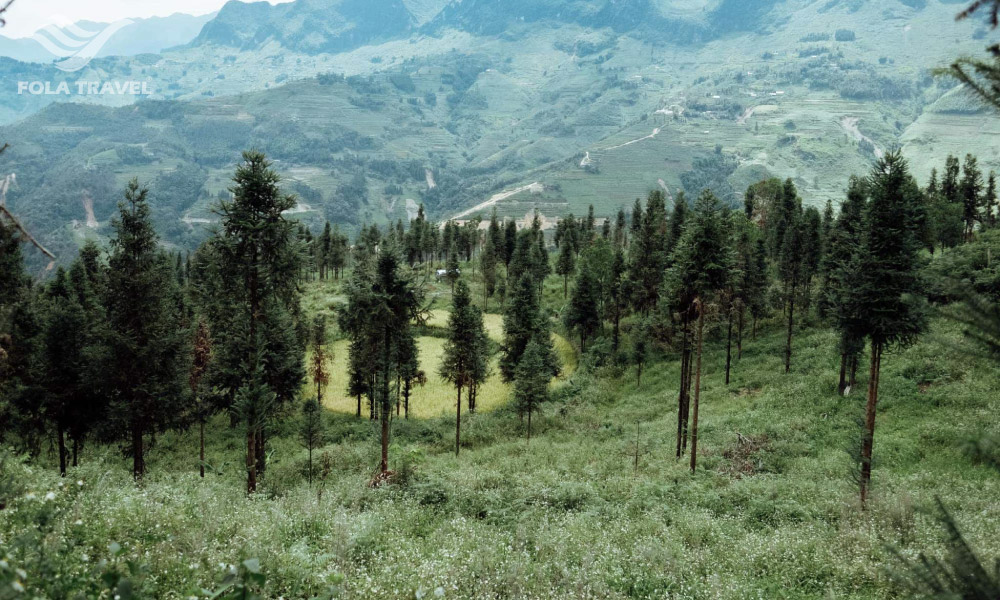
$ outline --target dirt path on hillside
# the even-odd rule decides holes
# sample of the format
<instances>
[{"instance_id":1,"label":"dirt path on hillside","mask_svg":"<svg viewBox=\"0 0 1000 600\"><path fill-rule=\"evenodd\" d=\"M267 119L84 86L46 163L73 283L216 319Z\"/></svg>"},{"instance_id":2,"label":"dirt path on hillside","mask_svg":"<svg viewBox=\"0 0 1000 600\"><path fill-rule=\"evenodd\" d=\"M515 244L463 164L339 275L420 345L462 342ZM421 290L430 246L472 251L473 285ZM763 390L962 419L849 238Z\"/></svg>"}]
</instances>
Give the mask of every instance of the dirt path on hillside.
<instances>
[{"instance_id":1,"label":"dirt path on hillside","mask_svg":"<svg viewBox=\"0 0 1000 600\"><path fill-rule=\"evenodd\" d=\"M885 156L884 150L870 138L861 133L859 129L860 117L855 117L846 116L841 119L840 124L842 128L858 142L865 141L869 143L873 146L876 158L881 159Z\"/></svg>"},{"instance_id":2,"label":"dirt path on hillside","mask_svg":"<svg viewBox=\"0 0 1000 600\"><path fill-rule=\"evenodd\" d=\"M431 169L425 169L426 182L429 190L433 190L437 187L433 172Z\"/></svg>"},{"instance_id":3,"label":"dirt path on hillside","mask_svg":"<svg viewBox=\"0 0 1000 600\"><path fill-rule=\"evenodd\" d=\"M464 218L480 212L494 205L503 200L525 191L530 191L533 193L539 193L544 190L544 186L538 182L533 183L493 195L490 199L484 202L451 217L451 220L460 220Z\"/></svg>"},{"instance_id":4,"label":"dirt path on hillside","mask_svg":"<svg viewBox=\"0 0 1000 600\"><path fill-rule=\"evenodd\" d=\"M582 168L592 164L592 159L591 159L589 151L587 151L584 158L581 161L579 166Z\"/></svg>"},{"instance_id":5,"label":"dirt path on hillside","mask_svg":"<svg viewBox=\"0 0 1000 600\"><path fill-rule=\"evenodd\" d=\"M737 119L737 125L744 125L754 114L758 107L754 106L746 109L744 113Z\"/></svg>"},{"instance_id":6,"label":"dirt path on hillside","mask_svg":"<svg viewBox=\"0 0 1000 600\"><path fill-rule=\"evenodd\" d=\"M86 225L88 228L95 229L98 227L98 222L95 216L93 208L93 200L88 191L83 192L82 202L86 217Z\"/></svg>"},{"instance_id":7,"label":"dirt path on hillside","mask_svg":"<svg viewBox=\"0 0 1000 600\"><path fill-rule=\"evenodd\" d=\"M640 138L618 145L604 149L607 151L619 149L645 140L654 138L662 132L660 127L654 129L652 134L644 137Z\"/></svg>"}]
</instances>

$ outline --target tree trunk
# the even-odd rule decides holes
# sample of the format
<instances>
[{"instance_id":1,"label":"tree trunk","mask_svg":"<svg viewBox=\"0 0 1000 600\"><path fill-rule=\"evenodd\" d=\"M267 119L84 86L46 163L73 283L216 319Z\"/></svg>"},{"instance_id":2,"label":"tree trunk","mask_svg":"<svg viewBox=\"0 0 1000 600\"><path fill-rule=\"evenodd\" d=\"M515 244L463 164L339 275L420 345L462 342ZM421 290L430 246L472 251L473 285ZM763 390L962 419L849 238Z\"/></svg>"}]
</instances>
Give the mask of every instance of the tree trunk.
<instances>
[{"instance_id":1,"label":"tree trunk","mask_svg":"<svg viewBox=\"0 0 1000 600\"><path fill-rule=\"evenodd\" d=\"M686 435L685 424L686 385L687 367L689 356L688 344L689 342L689 331L688 316L686 312L682 318L682 328L683 332L680 380L680 387L678 401L678 413L676 455L678 459L682 456L683 446L684 448L683 440Z\"/></svg>"},{"instance_id":2,"label":"tree trunk","mask_svg":"<svg viewBox=\"0 0 1000 600\"><path fill-rule=\"evenodd\" d=\"M255 430L252 426L248 426L247 437L247 451L246 456L247 478L247 495L255 493L257 485L256 460L256 449Z\"/></svg>"},{"instance_id":3,"label":"tree trunk","mask_svg":"<svg viewBox=\"0 0 1000 600\"><path fill-rule=\"evenodd\" d=\"M143 438L144 434L141 420L137 417L133 417L131 428L133 463L133 474L134 480L138 481L143 477L145 469L143 451Z\"/></svg>"},{"instance_id":4,"label":"tree trunk","mask_svg":"<svg viewBox=\"0 0 1000 600\"><path fill-rule=\"evenodd\" d=\"M531 434L531 425L532 407L533 406L529 405L527 413L527 443L530 444Z\"/></svg>"},{"instance_id":5,"label":"tree trunk","mask_svg":"<svg viewBox=\"0 0 1000 600\"><path fill-rule=\"evenodd\" d=\"M690 464L691 472L694 473L696 469L697 453L697 442L701 380L703 345L704 317L704 307L699 303L698 339L697 344L697 362L695 378L695 384L693 408L693 412L691 424L691 453Z\"/></svg>"},{"instance_id":6,"label":"tree trunk","mask_svg":"<svg viewBox=\"0 0 1000 600\"><path fill-rule=\"evenodd\" d=\"M738 316L737 333L737 360L742 360L743 335L745 320L745 309L741 306Z\"/></svg>"},{"instance_id":7,"label":"tree trunk","mask_svg":"<svg viewBox=\"0 0 1000 600\"><path fill-rule=\"evenodd\" d=\"M311 488L313 476L313 468L312 457L313 449L311 444L308 449L308 482Z\"/></svg>"},{"instance_id":8,"label":"tree trunk","mask_svg":"<svg viewBox=\"0 0 1000 600\"><path fill-rule=\"evenodd\" d=\"M61 418L57 420L57 432L59 455L59 461L60 475L64 477L66 475L67 463L67 451L65 441L64 425Z\"/></svg>"},{"instance_id":9,"label":"tree trunk","mask_svg":"<svg viewBox=\"0 0 1000 600\"><path fill-rule=\"evenodd\" d=\"M642 362L638 362L637 365L637 386L641 387L642 366Z\"/></svg>"},{"instance_id":10,"label":"tree trunk","mask_svg":"<svg viewBox=\"0 0 1000 600\"><path fill-rule=\"evenodd\" d=\"M794 310L795 302L794 298L795 288L793 285L792 292L789 299L788 314L787 334L785 356L785 372L786 374L790 372L790 363L792 352L792 342L794 322Z\"/></svg>"},{"instance_id":11,"label":"tree trunk","mask_svg":"<svg viewBox=\"0 0 1000 600\"><path fill-rule=\"evenodd\" d=\"M621 311L620 307L616 303L613 320L613 352L616 358L617 357L620 343L620 323L621 317L620 315Z\"/></svg>"},{"instance_id":12,"label":"tree trunk","mask_svg":"<svg viewBox=\"0 0 1000 600\"><path fill-rule=\"evenodd\" d=\"M846 352L841 353L841 359L839 375L838 391L838 395L843 396L847 383L847 367L848 357Z\"/></svg>"},{"instance_id":13,"label":"tree trunk","mask_svg":"<svg viewBox=\"0 0 1000 600\"><path fill-rule=\"evenodd\" d=\"M78 456L81 444L79 438L74 437L72 447L72 466L77 468L78 464Z\"/></svg>"},{"instance_id":14,"label":"tree trunk","mask_svg":"<svg viewBox=\"0 0 1000 600\"><path fill-rule=\"evenodd\" d=\"M203 419L200 423L200 451L199 455L200 459L200 477L204 479L205 473L205 424Z\"/></svg>"},{"instance_id":15,"label":"tree trunk","mask_svg":"<svg viewBox=\"0 0 1000 600\"><path fill-rule=\"evenodd\" d=\"M848 386L852 389L856 386L856 379L858 364L858 355L854 354L851 358L851 367L849 381Z\"/></svg>"},{"instance_id":16,"label":"tree trunk","mask_svg":"<svg viewBox=\"0 0 1000 600\"><path fill-rule=\"evenodd\" d=\"M730 380L731 367L732 359L732 345L733 319L732 308L730 308L728 312L727 337L726 362L725 375L725 384L729 386Z\"/></svg>"},{"instance_id":17,"label":"tree trunk","mask_svg":"<svg viewBox=\"0 0 1000 600\"><path fill-rule=\"evenodd\" d=\"M262 424L258 429L256 435L256 468L257 474L262 476L266 469L266 431Z\"/></svg>"},{"instance_id":18,"label":"tree trunk","mask_svg":"<svg viewBox=\"0 0 1000 600\"><path fill-rule=\"evenodd\" d=\"M383 417L381 420L381 455L380 468L382 473L388 473L388 457L390 433L389 428L389 415L390 411L388 406L388 399L383 401L384 406L383 409Z\"/></svg>"},{"instance_id":19,"label":"tree trunk","mask_svg":"<svg viewBox=\"0 0 1000 600\"><path fill-rule=\"evenodd\" d=\"M568 274L564 276L564 301L568 296Z\"/></svg>"},{"instance_id":20,"label":"tree trunk","mask_svg":"<svg viewBox=\"0 0 1000 600\"><path fill-rule=\"evenodd\" d=\"M460 447L461 412L461 392L463 387L460 383L457 387L457 401L456 424L456 444L455 449L456 457L459 455Z\"/></svg>"},{"instance_id":21,"label":"tree trunk","mask_svg":"<svg viewBox=\"0 0 1000 600\"><path fill-rule=\"evenodd\" d=\"M871 478L873 442L875 426L880 370L880 363L882 351L881 345L873 342L871 352L870 377L868 387L868 394L866 407L865 430L863 434L861 460L860 496L862 507L864 507L868 498Z\"/></svg>"}]
</instances>

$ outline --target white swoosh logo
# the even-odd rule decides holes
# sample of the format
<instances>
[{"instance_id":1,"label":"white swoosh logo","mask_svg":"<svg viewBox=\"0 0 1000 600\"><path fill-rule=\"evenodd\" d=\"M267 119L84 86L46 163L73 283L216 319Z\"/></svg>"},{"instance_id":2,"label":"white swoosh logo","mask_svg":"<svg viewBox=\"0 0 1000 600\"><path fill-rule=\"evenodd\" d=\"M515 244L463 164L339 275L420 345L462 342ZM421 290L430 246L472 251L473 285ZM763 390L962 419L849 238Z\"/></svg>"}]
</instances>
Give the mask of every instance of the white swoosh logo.
<instances>
[{"instance_id":1,"label":"white swoosh logo","mask_svg":"<svg viewBox=\"0 0 1000 600\"><path fill-rule=\"evenodd\" d=\"M113 35L123 28L134 23L131 19L124 19L109 25L100 32L94 32L83 29L75 25L71 25L61 28L50 25L36 32L31 38L37 42L47 51L57 58L65 59L55 63L56 67L62 71L71 72L82 69L94 58Z\"/></svg>"}]
</instances>

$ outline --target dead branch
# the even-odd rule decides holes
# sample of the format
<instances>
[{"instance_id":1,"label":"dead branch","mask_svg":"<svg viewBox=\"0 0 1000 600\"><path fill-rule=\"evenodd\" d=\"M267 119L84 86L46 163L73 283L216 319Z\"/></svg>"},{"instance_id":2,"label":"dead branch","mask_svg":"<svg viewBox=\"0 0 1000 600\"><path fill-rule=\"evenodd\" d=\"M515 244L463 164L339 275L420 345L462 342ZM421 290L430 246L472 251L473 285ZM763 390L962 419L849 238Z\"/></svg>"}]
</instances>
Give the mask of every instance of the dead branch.
<instances>
[{"instance_id":1,"label":"dead branch","mask_svg":"<svg viewBox=\"0 0 1000 600\"><path fill-rule=\"evenodd\" d=\"M0 206L0 215L5 216L12 224L16 228L20 231L22 237L28 241L47 257L54 261L56 258L52 253L33 237L14 215L4 206Z\"/></svg>"}]
</instances>

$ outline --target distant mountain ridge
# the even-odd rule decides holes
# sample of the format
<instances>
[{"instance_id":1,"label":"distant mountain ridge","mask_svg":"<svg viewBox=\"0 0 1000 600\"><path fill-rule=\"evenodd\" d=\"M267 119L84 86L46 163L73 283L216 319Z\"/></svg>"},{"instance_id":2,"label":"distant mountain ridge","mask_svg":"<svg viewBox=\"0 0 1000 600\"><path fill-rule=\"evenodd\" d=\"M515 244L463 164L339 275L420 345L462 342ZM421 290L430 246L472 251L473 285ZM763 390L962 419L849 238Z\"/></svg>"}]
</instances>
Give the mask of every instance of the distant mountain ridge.
<instances>
[{"instance_id":1,"label":"distant mountain ridge","mask_svg":"<svg viewBox=\"0 0 1000 600\"><path fill-rule=\"evenodd\" d=\"M177 13L168 16L132 19L133 23L117 31L102 48L96 57L123 56L134 56L142 54L158 54L170 48L189 43L198 35L204 25L215 17L216 13L196 16L182 13ZM20 61L32 63L48 63L56 58L32 37L12 38L0 36L0 55ZM109 23L86 21L80 21L74 24L84 30L99 31L107 27Z\"/></svg>"},{"instance_id":2,"label":"distant mountain ridge","mask_svg":"<svg viewBox=\"0 0 1000 600\"><path fill-rule=\"evenodd\" d=\"M299 0L289 3L272 5L265 1L249 3L231 0L220 10L218 15L204 26L200 34L192 41L191 46L212 44L240 49L255 49L270 41L275 41L287 49L308 54L335 53L353 49L372 42L402 36L416 26L416 20L402 0Z\"/></svg>"}]
</instances>

